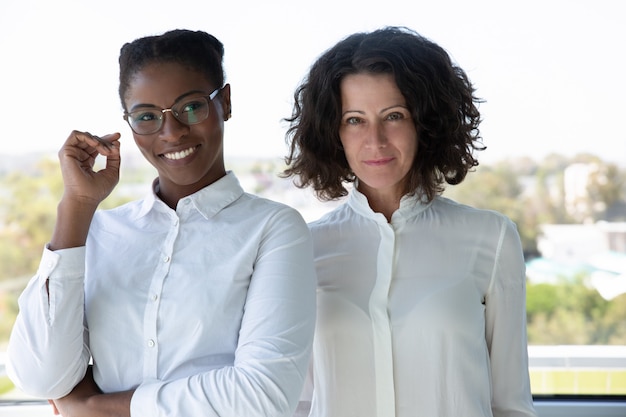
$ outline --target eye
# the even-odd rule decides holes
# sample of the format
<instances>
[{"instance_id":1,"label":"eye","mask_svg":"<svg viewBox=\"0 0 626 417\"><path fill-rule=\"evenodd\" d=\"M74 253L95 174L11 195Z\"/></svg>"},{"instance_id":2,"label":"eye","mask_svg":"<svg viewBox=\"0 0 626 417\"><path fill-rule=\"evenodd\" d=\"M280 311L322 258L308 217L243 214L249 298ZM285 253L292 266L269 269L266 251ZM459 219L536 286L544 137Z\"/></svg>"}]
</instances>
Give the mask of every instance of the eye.
<instances>
[{"instance_id":1,"label":"eye","mask_svg":"<svg viewBox=\"0 0 626 417\"><path fill-rule=\"evenodd\" d=\"M353 116L345 119L345 124L350 125L357 125L362 123L364 121L359 117Z\"/></svg>"},{"instance_id":2,"label":"eye","mask_svg":"<svg viewBox=\"0 0 626 417\"><path fill-rule=\"evenodd\" d=\"M140 111L133 112L129 115L133 122L138 123L151 122L156 120L160 118L160 114L155 110L144 110Z\"/></svg>"},{"instance_id":3,"label":"eye","mask_svg":"<svg viewBox=\"0 0 626 417\"><path fill-rule=\"evenodd\" d=\"M386 120L394 121L401 120L405 118L405 115L399 112L392 112L386 116Z\"/></svg>"},{"instance_id":4,"label":"eye","mask_svg":"<svg viewBox=\"0 0 626 417\"><path fill-rule=\"evenodd\" d=\"M208 103L207 104L206 100L199 99L195 100L194 100L187 102L185 102L180 108L180 114L189 113L193 113L201 111L206 107L207 107Z\"/></svg>"}]
</instances>

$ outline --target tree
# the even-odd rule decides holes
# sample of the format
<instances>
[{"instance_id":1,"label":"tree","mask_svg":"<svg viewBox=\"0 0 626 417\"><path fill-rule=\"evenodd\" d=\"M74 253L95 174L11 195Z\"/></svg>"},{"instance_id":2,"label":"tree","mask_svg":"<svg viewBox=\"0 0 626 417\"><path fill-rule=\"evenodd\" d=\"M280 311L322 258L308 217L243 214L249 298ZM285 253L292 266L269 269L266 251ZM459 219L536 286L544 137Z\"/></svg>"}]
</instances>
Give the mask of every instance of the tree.
<instances>
[{"instance_id":1,"label":"tree","mask_svg":"<svg viewBox=\"0 0 626 417\"><path fill-rule=\"evenodd\" d=\"M8 339L9 334L17 313L17 297L24 287L27 280L37 269L43 248L51 236L56 218L56 209L63 192L63 182L58 161L44 157L35 167L9 173L0 179L0 267L0 338L0 342ZM129 195L124 195L123 187L117 187L111 195L101 204L102 209L119 205L131 199Z\"/></svg>"},{"instance_id":2,"label":"tree","mask_svg":"<svg viewBox=\"0 0 626 417\"><path fill-rule=\"evenodd\" d=\"M0 206L2 210L0 217L4 226L0 231L0 261L4 267L0 271L0 279L17 277L36 270L43 247L51 235L56 215L56 208L62 193L62 180L58 164L48 159L43 159L34 172L14 172L8 175L3 182L3 186L7 189L7 194L0 199Z\"/></svg>"}]
</instances>

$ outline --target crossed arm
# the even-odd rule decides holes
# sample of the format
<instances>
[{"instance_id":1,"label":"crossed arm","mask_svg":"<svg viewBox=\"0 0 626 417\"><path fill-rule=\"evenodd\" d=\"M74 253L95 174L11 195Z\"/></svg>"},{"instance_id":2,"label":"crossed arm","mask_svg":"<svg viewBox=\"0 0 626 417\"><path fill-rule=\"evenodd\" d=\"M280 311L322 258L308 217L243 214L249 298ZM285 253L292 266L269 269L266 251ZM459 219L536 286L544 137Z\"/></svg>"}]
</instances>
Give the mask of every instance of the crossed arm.
<instances>
[{"instance_id":1,"label":"crossed arm","mask_svg":"<svg viewBox=\"0 0 626 417\"><path fill-rule=\"evenodd\" d=\"M116 393L106 394L102 393L94 381L91 366L88 369L84 379L66 396L56 400L49 400L52 406L55 414L61 414L65 417L78 417L82 416L99 417L130 417L130 403L134 390Z\"/></svg>"}]
</instances>

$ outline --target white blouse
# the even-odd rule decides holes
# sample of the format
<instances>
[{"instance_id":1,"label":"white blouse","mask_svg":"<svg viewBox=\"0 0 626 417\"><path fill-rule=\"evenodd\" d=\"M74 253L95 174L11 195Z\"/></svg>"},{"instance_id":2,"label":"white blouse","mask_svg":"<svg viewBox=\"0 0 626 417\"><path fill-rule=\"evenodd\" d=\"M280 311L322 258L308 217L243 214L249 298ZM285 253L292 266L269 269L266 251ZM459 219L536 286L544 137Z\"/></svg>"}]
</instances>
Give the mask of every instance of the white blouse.
<instances>
[{"instance_id":1,"label":"white blouse","mask_svg":"<svg viewBox=\"0 0 626 417\"><path fill-rule=\"evenodd\" d=\"M310 225L314 240L318 287L318 314L312 366L313 394L310 416L331 417L406 417L425 416L432 417L535 416L529 384L525 308L525 268L520 241L515 225L500 213L472 208L439 196L426 205L417 197L404 197L389 224L384 216L371 210L364 195L353 189L346 203Z\"/></svg>"},{"instance_id":2,"label":"white blouse","mask_svg":"<svg viewBox=\"0 0 626 417\"><path fill-rule=\"evenodd\" d=\"M131 403L131 416L290 416L295 409L308 365L315 321L315 275L309 230L301 216L292 208L244 193L235 176L231 173L202 190L180 200L175 211L166 206L155 194L112 210L98 211L93 219L86 247L45 252L39 270L20 298L20 311L10 340L8 370L13 381L27 393L45 398L63 397L82 379L91 355L94 365L94 380L105 393L135 388Z\"/></svg>"}]
</instances>

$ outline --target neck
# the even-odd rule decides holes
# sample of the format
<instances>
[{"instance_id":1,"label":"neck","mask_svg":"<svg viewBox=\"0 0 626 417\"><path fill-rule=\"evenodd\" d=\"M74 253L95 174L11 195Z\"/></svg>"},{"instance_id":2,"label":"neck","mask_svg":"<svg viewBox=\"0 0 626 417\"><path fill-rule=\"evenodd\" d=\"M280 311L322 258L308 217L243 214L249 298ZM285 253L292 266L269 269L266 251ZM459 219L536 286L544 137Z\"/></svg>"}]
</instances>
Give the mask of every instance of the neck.
<instances>
[{"instance_id":1,"label":"neck","mask_svg":"<svg viewBox=\"0 0 626 417\"><path fill-rule=\"evenodd\" d=\"M400 206L400 202L404 194L396 190L390 190L388 191L375 189L358 186L359 191L366 196L369 206L374 212L383 214L389 223L393 214Z\"/></svg>"},{"instance_id":2,"label":"neck","mask_svg":"<svg viewBox=\"0 0 626 417\"><path fill-rule=\"evenodd\" d=\"M156 195L169 207L174 210L175 210L179 201L184 198L198 191L204 187L183 187L179 186L173 187L169 187L167 183L161 183L157 180L155 188Z\"/></svg>"}]
</instances>

